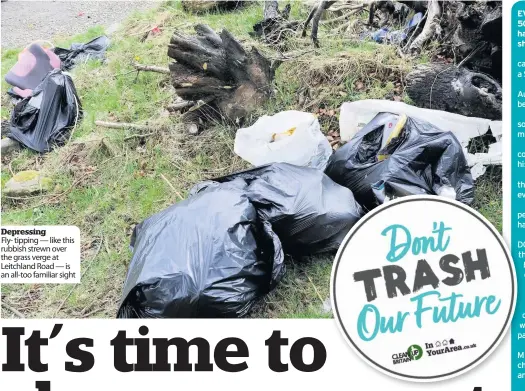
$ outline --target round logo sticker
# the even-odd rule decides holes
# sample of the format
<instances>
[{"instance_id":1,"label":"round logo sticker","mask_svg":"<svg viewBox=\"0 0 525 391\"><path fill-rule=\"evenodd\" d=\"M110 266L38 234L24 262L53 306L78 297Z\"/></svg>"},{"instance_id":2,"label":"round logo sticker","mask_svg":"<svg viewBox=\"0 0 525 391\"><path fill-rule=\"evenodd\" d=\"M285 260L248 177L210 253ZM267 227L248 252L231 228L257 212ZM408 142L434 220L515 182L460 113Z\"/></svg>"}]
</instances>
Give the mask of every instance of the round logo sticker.
<instances>
[{"instance_id":1,"label":"round logo sticker","mask_svg":"<svg viewBox=\"0 0 525 391\"><path fill-rule=\"evenodd\" d=\"M438 197L414 196L401 198L387 203L369 213L356 224L346 237L336 256L331 280L332 302L338 324L348 342L366 362L391 376L413 381L437 381L456 376L476 366L494 350L503 337L510 323L514 309L516 294L515 270L510 254L502 238L483 216L461 203Z\"/></svg>"}]
</instances>

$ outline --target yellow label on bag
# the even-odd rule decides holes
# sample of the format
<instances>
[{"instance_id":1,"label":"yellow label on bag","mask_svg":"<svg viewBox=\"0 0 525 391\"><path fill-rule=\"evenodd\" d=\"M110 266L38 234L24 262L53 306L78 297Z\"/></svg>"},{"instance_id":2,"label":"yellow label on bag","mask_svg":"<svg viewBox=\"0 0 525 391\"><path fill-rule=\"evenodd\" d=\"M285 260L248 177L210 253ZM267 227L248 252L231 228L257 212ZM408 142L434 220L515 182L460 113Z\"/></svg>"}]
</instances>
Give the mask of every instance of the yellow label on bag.
<instances>
[{"instance_id":1,"label":"yellow label on bag","mask_svg":"<svg viewBox=\"0 0 525 391\"><path fill-rule=\"evenodd\" d=\"M391 133L385 144L385 145L382 149L386 148L388 145L394 138L398 137L405 125L407 120L407 116L405 114L401 114L403 115L400 115L399 119L395 127ZM378 154L378 160L381 161L386 159L391 155L385 154Z\"/></svg>"},{"instance_id":2,"label":"yellow label on bag","mask_svg":"<svg viewBox=\"0 0 525 391\"><path fill-rule=\"evenodd\" d=\"M285 137L288 137L294 134L296 127L293 127L288 130L284 132L278 133L273 133L272 135L271 142L274 142L279 140Z\"/></svg>"}]
</instances>

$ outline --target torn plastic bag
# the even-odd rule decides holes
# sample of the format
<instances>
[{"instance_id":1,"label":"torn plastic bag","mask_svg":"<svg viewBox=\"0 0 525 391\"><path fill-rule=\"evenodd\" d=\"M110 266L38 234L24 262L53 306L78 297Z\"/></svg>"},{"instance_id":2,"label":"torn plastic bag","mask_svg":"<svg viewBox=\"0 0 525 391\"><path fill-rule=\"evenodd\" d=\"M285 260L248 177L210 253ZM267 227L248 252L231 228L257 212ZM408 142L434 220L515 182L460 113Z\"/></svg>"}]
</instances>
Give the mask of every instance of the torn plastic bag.
<instances>
[{"instance_id":1,"label":"torn plastic bag","mask_svg":"<svg viewBox=\"0 0 525 391\"><path fill-rule=\"evenodd\" d=\"M261 219L270 222L274 231L281 240L285 253L296 255L309 255L337 250L346 234L351 228L363 215L362 208L355 200L351 191L335 183L321 171L313 168L295 166L287 163L275 163L230 175L215 180L222 182L232 181L245 190L246 195L255 206ZM194 193L206 187L206 183L196 185L192 190Z\"/></svg>"},{"instance_id":2,"label":"torn plastic bag","mask_svg":"<svg viewBox=\"0 0 525 391\"><path fill-rule=\"evenodd\" d=\"M80 120L82 113L82 108L75 87L71 78L58 69L49 73L40 85L34 89L32 95L17 103L11 115L10 127L8 137L18 141L27 147L41 153L48 152L56 146L62 145L68 141L71 129Z\"/></svg>"},{"instance_id":3,"label":"torn plastic bag","mask_svg":"<svg viewBox=\"0 0 525 391\"><path fill-rule=\"evenodd\" d=\"M484 173L487 165L502 165L502 122L490 120L483 118L468 117L450 112L415 107L401 102L382 100L363 100L352 102L345 102L341 107L339 124L342 141L348 141L380 112L387 112L395 114L404 114L415 119L420 119L435 124L443 131L451 131L461 144L474 180ZM474 138L489 136L490 134L495 138L494 143L489 145L489 151L484 153L471 151L470 144Z\"/></svg>"},{"instance_id":4,"label":"torn plastic bag","mask_svg":"<svg viewBox=\"0 0 525 391\"><path fill-rule=\"evenodd\" d=\"M336 182L352 190L356 199L365 209L370 210L390 199L408 195L427 194L447 196L467 204L473 202L474 184L461 145L451 132L445 132L425 121L405 116L405 125L390 133L388 141L384 142L385 132L385 124L394 122L398 123L399 116L388 113L380 113L346 144L335 152L328 164L326 174Z\"/></svg>"},{"instance_id":5,"label":"torn plastic bag","mask_svg":"<svg viewBox=\"0 0 525 391\"><path fill-rule=\"evenodd\" d=\"M258 119L251 127L238 129L235 137L234 150L237 155L256 166L280 162L285 162L300 166L314 167L323 171L332 152L328 139L321 132L319 123L314 114L292 110L278 113L272 116L264 116Z\"/></svg>"},{"instance_id":6,"label":"torn plastic bag","mask_svg":"<svg viewBox=\"0 0 525 391\"><path fill-rule=\"evenodd\" d=\"M195 195L150 217L136 227L132 237L133 255L124 287L121 305L117 317L122 318L149 318L240 317L246 315L256 301L271 290L284 274L283 255L280 241L271 228L270 224L261 220L242 188L229 183L221 184L215 183Z\"/></svg>"},{"instance_id":7,"label":"torn plastic bag","mask_svg":"<svg viewBox=\"0 0 525 391\"><path fill-rule=\"evenodd\" d=\"M57 47L53 49L55 54L59 57L62 62L62 70L69 70L79 63L85 62L92 59L96 59L104 61L106 57L106 51L110 44L110 39L106 36L101 36L96 38L85 44L79 43L73 43L69 49L61 48Z\"/></svg>"},{"instance_id":8,"label":"torn plastic bag","mask_svg":"<svg viewBox=\"0 0 525 391\"><path fill-rule=\"evenodd\" d=\"M370 34L371 39L379 43L388 43L400 45L414 30L421 22L423 18L423 13L416 13L408 22L404 28L400 30L390 31L389 27L384 27Z\"/></svg>"}]
</instances>

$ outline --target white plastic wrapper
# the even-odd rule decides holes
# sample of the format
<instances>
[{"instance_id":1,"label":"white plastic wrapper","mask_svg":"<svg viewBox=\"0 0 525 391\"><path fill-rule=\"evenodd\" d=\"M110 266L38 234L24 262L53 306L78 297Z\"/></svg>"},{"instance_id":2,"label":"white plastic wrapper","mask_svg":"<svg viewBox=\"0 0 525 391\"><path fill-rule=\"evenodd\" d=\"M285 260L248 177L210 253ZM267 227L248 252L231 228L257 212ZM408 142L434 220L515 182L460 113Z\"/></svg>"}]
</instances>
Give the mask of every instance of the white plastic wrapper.
<instances>
[{"instance_id":1,"label":"white plastic wrapper","mask_svg":"<svg viewBox=\"0 0 525 391\"><path fill-rule=\"evenodd\" d=\"M264 116L258 119L252 126L239 129L236 134L234 150L237 155L256 166L273 163L282 162L324 170L331 155L332 150L328 141L322 133L317 119L313 114L297 111L284 111L272 116Z\"/></svg>"}]
</instances>

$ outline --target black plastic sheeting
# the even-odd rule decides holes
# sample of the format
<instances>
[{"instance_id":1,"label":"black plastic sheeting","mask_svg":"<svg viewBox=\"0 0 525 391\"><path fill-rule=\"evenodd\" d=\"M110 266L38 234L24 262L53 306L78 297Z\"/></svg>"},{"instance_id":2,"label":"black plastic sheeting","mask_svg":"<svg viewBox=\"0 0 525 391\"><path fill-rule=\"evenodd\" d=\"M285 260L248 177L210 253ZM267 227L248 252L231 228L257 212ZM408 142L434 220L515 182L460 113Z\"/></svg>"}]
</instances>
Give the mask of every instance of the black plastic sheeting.
<instances>
[{"instance_id":1,"label":"black plastic sheeting","mask_svg":"<svg viewBox=\"0 0 525 391\"><path fill-rule=\"evenodd\" d=\"M133 255L124 289L123 300L117 316L121 318L151 317L174 318L205 317L244 317L256 301L271 290L284 274L283 251L292 254L308 255L337 249L347 233L362 215L362 209L355 201L350 190L336 184L319 170L282 163L276 163L198 184L190 192L189 198L149 218L136 227L132 239Z\"/></svg>"},{"instance_id":2,"label":"black plastic sheeting","mask_svg":"<svg viewBox=\"0 0 525 391\"><path fill-rule=\"evenodd\" d=\"M262 220L270 222L273 229L282 242L285 253L293 255L310 255L337 250L350 229L363 216L363 210L355 200L351 191L337 184L322 172L314 168L302 167L284 163L275 163L217 179L217 181L237 181L244 189L249 199L255 206Z\"/></svg>"},{"instance_id":3,"label":"black plastic sheeting","mask_svg":"<svg viewBox=\"0 0 525 391\"><path fill-rule=\"evenodd\" d=\"M257 299L268 293L284 274L283 254L280 242L268 223L260 219L255 208L243 190L231 183L215 184L209 186L194 196L150 217L135 228L132 239L133 255L124 288L123 300L117 316L121 318L193 318L240 317L246 315Z\"/></svg>"},{"instance_id":4,"label":"black plastic sheeting","mask_svg":"<svg viewBox=\"0 0 525 391\"><path fill-rule=\"evenodd\" d=\"M54 70L48 74L39 86L33 90L33 94L17 103L11 115L10 127L8 137L18 141L27 147L41 153L48 152L56 146L60 146L68 141L71 129L76 122L80 121L82 113L81 104L71 77L58 70Z\"/></svg>"},{"instance_id":5,"label":"black plastic sheeting","mask_svg":"<svg viewBox=\"0 0 525 391\"><path fill-rule=\"evenodd\" d=\"M380 113L346 144L334 153L328 163L325 173L336 182L350 189L359 203L366 209L370 210L381 204L387 199L416 194L438 194L443 186L449 186L455 189L457 200L467 204L472 204L474 193L474 184L460 143L451 132L445 132L425 121L408 118L404 128L398 136L390 142L380 152L385 118L393 114ZM379 161L377 157L378 154L390 155L387 159Z\"/></svg>"},{"instance_id":6,"label":"black plastic sheeting","mask_svg":"<svg viewBox=\"0 0 525 391\"><path fill-rule=\"evenodd\" d=\"M107 36L100 36L87 43L73 43L69 49L57 47L53 49L53 50L61 60L63 70L69 70L75 66L78 63L84 62L93 59L97 59L104 61L106 57L106 51L111 42Z\"/></svg>"}]
</instances>

